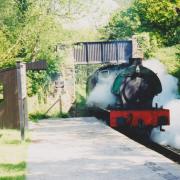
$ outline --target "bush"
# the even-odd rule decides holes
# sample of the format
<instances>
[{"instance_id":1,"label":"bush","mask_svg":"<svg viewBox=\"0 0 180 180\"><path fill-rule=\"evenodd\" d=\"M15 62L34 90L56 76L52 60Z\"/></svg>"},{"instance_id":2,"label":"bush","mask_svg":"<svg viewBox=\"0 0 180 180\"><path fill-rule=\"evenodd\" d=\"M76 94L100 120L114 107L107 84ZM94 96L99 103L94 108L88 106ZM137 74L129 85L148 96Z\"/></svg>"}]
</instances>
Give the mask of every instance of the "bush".
<instances>
[{"instance_id":1,"label":"bush","mask_svg":"<svg viewBox=\"0 0 180 180\"><path fill-rule=\"evenodd\" d=\"M33 114L29 114L29 119L34 122L38 122L39 120L46 119L47 119L51 116L49 116L44 113L40 112L37 112Z\"/></svg>"}]
</instances>

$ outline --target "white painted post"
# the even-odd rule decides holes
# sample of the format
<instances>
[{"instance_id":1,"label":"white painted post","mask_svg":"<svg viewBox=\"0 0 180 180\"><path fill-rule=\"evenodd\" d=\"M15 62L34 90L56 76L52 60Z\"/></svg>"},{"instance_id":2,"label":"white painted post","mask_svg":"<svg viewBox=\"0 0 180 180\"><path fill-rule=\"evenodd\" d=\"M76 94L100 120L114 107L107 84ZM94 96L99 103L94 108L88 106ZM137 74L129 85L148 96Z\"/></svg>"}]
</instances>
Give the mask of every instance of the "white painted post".
<instances>
[{"instance_id":1,"label":"white painted post","mask_svg":"<svg viewBox=\"0 0 180 180\"><path fill-rule=\"evenodd\" d=\"M18 92L18 97L19 113L20 128L21 134L21 140L24 140L25 138L25 125L27 125L27 109L26 111L27 106L25 102L26 102L27 91L26 86L26 67L25 63L19 62L18 61L16 65L17 69L17 76Z\"/></svg>"},{"instance_id":2,"label":"white painted post","mask_svg":"<svg viewBox=\"0 0 180 180\"><path fill-rule=\"evenodd\" d=\"M144 56L142 49L140 48L139 47L137 39L137 37L138 36L134 35L132 37L132 58L142 58L143 60Z\"/></svg>"}]
</instances>

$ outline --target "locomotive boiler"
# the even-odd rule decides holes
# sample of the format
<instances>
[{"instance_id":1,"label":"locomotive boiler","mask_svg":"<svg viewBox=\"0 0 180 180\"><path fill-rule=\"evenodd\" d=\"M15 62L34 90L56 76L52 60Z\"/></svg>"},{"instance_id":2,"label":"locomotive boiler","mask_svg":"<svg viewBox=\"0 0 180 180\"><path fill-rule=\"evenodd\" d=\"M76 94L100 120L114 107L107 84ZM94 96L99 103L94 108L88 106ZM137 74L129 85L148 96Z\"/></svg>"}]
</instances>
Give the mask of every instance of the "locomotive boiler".
<instances>
[{"instance_id":1,"label":"locomotive boiler","mask_svg":"<svg viewBox=\"0 0 180 180\"><path fill-rule=\"evenodd\" d=\"M155 96L162 92L162 88L161 83L157 75L151 70L147 68L142 65L142 59L138 58L130 58L129 63L125 63L116 65L108 65L100 68L88 78L87 85L87 93L90 94L94 89L102 76L107 78L113 74L115 74L111 87L111 92L116 98L115 102L109 105L104 108L93 105L90 110L97 111L100 109L106 111L106 119L109 125L114 128L123 127L139 128L144 129L151 131L155 127L159 126L162 131L162 125L169 125L170 122L169 117L169 110L158 107L157 103L154 107L153 104L153 100Z\"/></svg>"}]
</instances>

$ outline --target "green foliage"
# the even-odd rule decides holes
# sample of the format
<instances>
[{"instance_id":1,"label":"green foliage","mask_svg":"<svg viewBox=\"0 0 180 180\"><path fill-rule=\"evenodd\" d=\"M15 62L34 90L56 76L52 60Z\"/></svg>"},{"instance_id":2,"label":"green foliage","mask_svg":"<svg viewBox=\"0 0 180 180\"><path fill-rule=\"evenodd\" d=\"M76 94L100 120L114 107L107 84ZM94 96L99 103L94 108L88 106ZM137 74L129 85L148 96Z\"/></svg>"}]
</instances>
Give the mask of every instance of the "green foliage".
<instances>
[{"instance_id":1,"label":"green foliage","mask_svg":"<svg viewBox=\"0 0 180 180\"><path fill-rule=\"evenodd\" d=\"M39 120L46 119L47 119L51 116L49 116L44 113L40 112L35 112L37 113L29 114L29 119L34 122L38 122Z\"/></svg>"},{"instance_id":2,"label":"green foliage","mask_svg":"<svg viewBox=\"0 0 180 180\"><path fill-rule=\"evenodd\" d=\"M92 33L86 32L80 32L69 30L64 30L61 25L60 22L65 19L71 18L68 14L69 1L71 6L79 6L77 0L59 0L63 13L65 10L65 13L58 17L52 9L53 4L51 0L44 1L38 0L8 0L6 1L0 0L0 57L0 68L4 68L14 66L16 61L26 61L24 62L34 61L42 59L47 61L48 65L47 71L32 72L28 72L28 95L31 96L38 94L39 100L45 100L51 83L54 78L59 70L59 64L63 62L65 51L60 49L60 52L56 52L55 48L58 43L62 43L62 45L64 41L71 43L78 40L88 38L88 40L92 39Z\"/></svg>"},{"instance_id":3,"label":"green foliage","mask_svg":"<svg viewBox=\"0 0 180 180\"><path fill-rule=\"evenodd\" d=\"M161 1L155 0L136 0L134 4L134 8L140 19L142 28L146 31L157 32L162 36L163 42L164 44L168 44L169 45L178 43L180 39L178 34L179 30L178 23L179 25L179 18L180 18L176 8L178 8L178 1L173 1L165 0Z\"/></svg>"},{"instance_id":4,"label":"green foliage","mask_svg":"<svg viewBox=\"0 0 180 180\"><path fill-rule=\"evenodd\" d=\"M134 9L130 7L126 10L122 11L119 12L114 14L111 19L109 23L105 28L101 29L101 31L104 35L103 38L114 39L128 39L133 35L136 30L137 32L138 27L140 26L140 22L138 14L135 13Z\"/></svg>"},{"instance_id":5,"label":"green foliage","mask_svg":"<svg viewBox=\"0 0 180 180\"><path fill-rule=\"evenodd\" d=\"M10 0L4 1L0 0L0 60L0 68L4 68L14 66L16 61L26 61L24 62L35 61L41 59L46 60L48 64L48 68L47 71L33 72L28 72L28 95L31 96L38 94L41 99L46 97L47 92L52 79L54 78L59 70L59 64L63 58L62 56L63 52L59 53L55 53L55 46L60 42L64 40L68 36L66 33L57 22L51 11L48 11L50 4L50 0L46 1L24 0Z\"/></svg>"},{"instance_id":6,"label":"green foliage","mask_svg":"<svg viewBox=\"0 0 180 180\"><path fill-rule=\"evenodd\" d=\"M50 116L46 114L43 112L35 112L37 113L29 114L29 119L34 122L36 123L40 120L47 119L52 118L50 119L55 118L68 118L69 116L69 114L68 113L60 112L53 114Z\"/></svg>"},{"instance_id":7,"label":"green foliage","mask_svg":"<svg viewBox=\"0 0 180 180\"><path fill-rule=\"evenodd\" d=\"M86 90L86 85L88 77L96 70L103 65L99 64L96 64L94 65L77 65L75 66L76 82L76 103L75 101L76 108L75 106L76 115L85 116L85 114L87 113L85 110L86 104L87 93ZM86 113L84 114L81 113L83 112Z\"/></svg>"},{"instance_id":8,"label":"green foliage","mask_svg":"<svg viewBox=\"0 0 180 180\"><path fill-rule=\"evenodd\" d=\"M0 170L4 171L4 172L12 174L16 174L14 175L10 176L6 176L0 177L1 180L25 180L25 174L21 173L24 171L25 171L26 167L26 163L24 162L19 162L21 163L13 164L8 164L4 163L0 164ZM21 174L19 175L15 175L17 174Z\"/></svg>"},{"instance_id":9,"label":"green foliage","mask_svg":"<svg viewBox=\"0 0 180 180\"><path fill-rule=\"evenodd\" d=\"M144 53L144 56L147 58L152 57L154 54L159 45L158 44L156 36L151 35L151 33L147 32L143 32L141 33L137 33L136 36L139 47L141 48Z\"/></svg>"},{"instance_id":10,"label":"green foliage","mask_svg":"<svg viewBox=\"0 0 180 180\"><path fill-rule=\"evenodd\" d=\"M13 171L11 170L19 171L23 170L26 166L25 162L21 162L17 164L0 164L0 168L8 171Z\"/></svg>"},{"instance_id":11,"label":"green foliage","mask_svg":"<svg viewBox=\"0 0 180 180\"><path fill-rule=\"evenodd\" d=\"M135 0L132 6L125 10L115 13L110 20L109 24L104 28L100 30L103 35L102 38L105 39L129 39L133 35L137 35L139 43L141 47L144 51L146 57L152 56L154 49L163 45L174 45L180 42L179 35L180 31L180 27L178 25L180 22L179 12L178 9L179 5L177 0L173 1L166 0L162 1L154 0Z\"/></svg>"},{"instance_id":12,"label":"green foliage","mask_svg":"<svg viewBox=\"0 0 180 180\"><path fill-rule=\"evenodd\" d=\"M39 101L41 101L43 97L44 102L46 99L46 95L48 94L50 85L51 85L52 79L54 79L56 77L58 70L59 72L59 68L58 59L56 62L53 58L52 60L50 59L48 60L47 58L48 62L48 69L45 71L38 71L40 72L30 71L28 73L28 96L34 96L32 95L37 94L39 98ZM42 97L42 92L45 95L43 96Z\"/></svg>"}]
</instances>

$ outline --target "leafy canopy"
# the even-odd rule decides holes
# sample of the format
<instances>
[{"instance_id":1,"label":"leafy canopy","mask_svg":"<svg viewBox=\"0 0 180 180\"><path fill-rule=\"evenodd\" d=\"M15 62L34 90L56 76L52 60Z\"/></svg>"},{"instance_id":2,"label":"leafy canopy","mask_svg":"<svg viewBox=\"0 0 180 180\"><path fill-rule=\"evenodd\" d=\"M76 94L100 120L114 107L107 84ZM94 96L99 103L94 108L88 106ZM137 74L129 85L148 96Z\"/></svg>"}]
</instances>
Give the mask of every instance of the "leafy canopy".
<instances>
[{"instance_id":1,"label":"leafy canopy","mask_svg":"<svg viewBox=\"0 0 180 180\"><path fill-rule=\"evenodd\" d=\"M35 61L41 59L46 60L48 64L48 71L34 73L30 72L28 75L28 87L29 87L28 91L29 95L40 94L47 88L52 78L56 75L59 70L58 64L62 61L62 55L55 53L55 46L60 42L65 40L68 35L66 33L62 28L60 24L58 24L52 11L51 12L52 1L50 0L43 1L39 0L0 0L0 68L4 68L14 66L16 61L26 61L24 62Z\"/></svg>"},{"instance_id":2,"label":"leafy canopy","mask_svg":"<svg viewBox=\"0 0 180 180\"><path fill-rule=\"evenodd\" d=\"M180 42L179 36L180 30L180 25L179 27L180 21L179 12L179 1L174 0L168 1L170 0L165 0L161 1L157 0L135 0L132 6L127 9L123 11L120 11L114 14L110 20L109 24L105 28L101 30L103 34L103 38L114 39L126 39L131 38L132 35L136 34L147 33L149 37L150 43L153 47L155 43L157 46L167 45L172 45L176 44Z\"/></svg>"}]
</instances>

